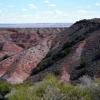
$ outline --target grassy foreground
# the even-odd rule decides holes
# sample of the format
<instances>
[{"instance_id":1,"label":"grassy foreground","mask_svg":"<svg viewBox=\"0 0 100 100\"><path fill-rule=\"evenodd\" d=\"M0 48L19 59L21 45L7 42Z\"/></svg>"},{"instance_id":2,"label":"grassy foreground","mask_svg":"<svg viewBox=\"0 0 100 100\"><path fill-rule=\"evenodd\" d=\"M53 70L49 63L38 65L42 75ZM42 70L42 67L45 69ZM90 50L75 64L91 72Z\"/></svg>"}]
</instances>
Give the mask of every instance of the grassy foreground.
<instances>
[{"instance_id":1,"label":"grassy foreground","mask_svg":"<svg viewBox=\"0 0 100 100\"><path fill-rule=\"evenodd\" d=\"M55 76L50 74L51 75L49 75L41 82L33 84L34 83L25 83L17 85L12 85L8 83L4 82L0 82L0 93L2 93L4 95L3 93L7 93L10 92L7 96L6 94L7 99L10 100L100 100L100 92L99 83L97 87L95 86L83 86L79 85L75 86L71 84L66 84L59 82ZM98 80L97 82L99 82Z\"/></svg>"}]
</instances>

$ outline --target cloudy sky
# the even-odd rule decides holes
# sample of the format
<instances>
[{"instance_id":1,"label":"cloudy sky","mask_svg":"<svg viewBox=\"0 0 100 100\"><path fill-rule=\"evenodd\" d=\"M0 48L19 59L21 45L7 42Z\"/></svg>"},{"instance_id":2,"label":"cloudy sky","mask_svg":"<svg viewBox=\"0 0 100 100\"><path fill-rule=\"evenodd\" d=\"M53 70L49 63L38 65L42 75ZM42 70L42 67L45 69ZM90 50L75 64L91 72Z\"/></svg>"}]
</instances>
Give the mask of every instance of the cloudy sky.
<instances>
[{"instance_id":1,"label":"cloudy sky","mask_svg":"<svg viewBox=\"0 0 100 100\"><path fill-rule=\"evenodd\" d=\"M75 22L77 20L88 18L99 18L100 16L100 0L0 0L0 23L58 23Z\"/></svg>"}]
</instances>

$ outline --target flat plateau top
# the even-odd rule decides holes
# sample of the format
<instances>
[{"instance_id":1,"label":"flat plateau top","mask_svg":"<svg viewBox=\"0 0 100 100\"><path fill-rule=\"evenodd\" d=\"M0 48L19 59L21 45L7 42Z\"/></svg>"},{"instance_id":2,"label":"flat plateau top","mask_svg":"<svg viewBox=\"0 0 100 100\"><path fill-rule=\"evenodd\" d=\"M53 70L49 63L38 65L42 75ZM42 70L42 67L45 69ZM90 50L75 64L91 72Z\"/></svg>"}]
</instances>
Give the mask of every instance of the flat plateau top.
<instances>
[{"instance_id":1,"label":"flat plateau top","mask_svg":"<svg viewBox=\"0 0 100 100\"><path fill-rule=\"evenodd\" d=\"M72 25L72 23L27 23L23 24L19 23L21 24L0 24L0 28L53 28L60 27L58 28L68 27Z\"/></svg>"}]
</instances>

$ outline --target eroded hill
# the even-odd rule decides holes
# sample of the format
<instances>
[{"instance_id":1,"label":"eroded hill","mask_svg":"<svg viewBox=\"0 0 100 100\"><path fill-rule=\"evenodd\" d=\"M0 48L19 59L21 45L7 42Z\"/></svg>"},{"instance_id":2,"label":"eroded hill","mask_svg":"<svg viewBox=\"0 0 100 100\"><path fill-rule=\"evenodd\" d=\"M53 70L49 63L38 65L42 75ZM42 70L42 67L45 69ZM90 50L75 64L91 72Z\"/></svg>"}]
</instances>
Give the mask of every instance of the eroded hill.
<instances>
[{"instance_id":1,"label":"eroded hill","mask_svg":"<svg viewBox=\"0 0 100 100\"><path fill-rule=\"evenodd\" d=\"M62 81L68 82L71 81L75 81L82 77L82 76L87 75L93 78L96 77L100 77L100 48L100 20L98 19L93 19L91 20L82 20L77 22L70 27L68 28L53 28L37 29L39 28L31 29L1 29L0 32L0 77L10 82L11 83L21 83L26 80L38 81L43 79L48 73L53 73Z\"/></svg>"}]
</instances>

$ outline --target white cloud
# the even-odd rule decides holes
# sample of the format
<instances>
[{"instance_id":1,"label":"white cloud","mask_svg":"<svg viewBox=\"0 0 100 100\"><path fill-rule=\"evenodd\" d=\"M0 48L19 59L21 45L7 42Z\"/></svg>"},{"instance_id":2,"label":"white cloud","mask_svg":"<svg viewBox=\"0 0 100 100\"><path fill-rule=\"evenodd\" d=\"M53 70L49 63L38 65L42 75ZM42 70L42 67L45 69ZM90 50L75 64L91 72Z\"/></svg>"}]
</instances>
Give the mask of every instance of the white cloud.
<instances>
[{"instance_id":1,"label":"white cloud","mask_svg":"<svg viewBox=\"0 0 100 100\"><path fill-rule=\"evenodd\" d=\"M33 10L31 11L36 10L39 8L34 4L27 4L29 5L25 8L22 8L23 13L24 12L30 11Z\"/></svg>"},{"instance_id":2,"label":"white cloud","mask_svg":"<svg viewBox=\"0 0 100 100\"><path fill-rule=\"evenodd\" d=\"M16 7L14 6L16 5L7 5L7 7L12 8Z\"/></svg>"},{"instance_id":3,"label":"white cloud","mask_svg":"<svg viewBox=\"0 0 100 100\"><path fill-rule=\"evenodd\" d=\"M99 4L97 1L96 6L100 6L100 2Z\"/></svg>"},{"instance_id":4,"label":"white cloud","mask_svg":"<svg viewBox=\"0 0 100 100\"><path fill-rule=\"evenodd\" d=\"M22 11L28 11L28 9L24 8L23 7Z\"/></svg>"},{"instance_id":5,"label":"white cloud","mask_svg":"<svg viewBox=\"0 0 100 100\"><path fill-rule=\"evenodd\" d=\"M55 14L61 15L62 13L62 11L60 10L55 10Z\"/></svg>"},{"instance_id":6,"label":"white cloud","mask_svg":"<svg viewBox=\"0 0 100 100\"><path fill-rule=\"evenodd\" d=\"M49 2L50 4L49 0L44 0L44 3L48 4Z\"/></svg>"},{"instance_id":7,"label":"white cloud","mask_svg":"<svg viewBox=\"0 0 100 100\"><path fill-rule=\"evenodd\" d=\"M56 7L56 4L55 4L51 2L49 1L51 0L44 0L44 2L47 6L52 7Z\"/></svg>"},{"instance_id":8,"label":"white cloud","mask_svg":"<svg viewBox=\"0 0 100 100\"><path fill-rule=\"evenodd\" d=\"M50 4L47 6L54 7L57 5L55 4Z\"/></svg>"},{"instance_id":9,"label":"white cloud","mask_svg":"<svg viewBox=\"0 0 100 100\"><path fill-rule=\"evenodd\" d=\"M88 11L83 9L78 10L78 13L82 13L83 14L88 13Z\"/></svg>"},{"instance_id":10,"label":"white cloud","mask_svg":"<svg viewBox=\"0 0 100 100\"><path fill-rule=\"evenodd\" d=\"M0 10L0 13L2 13L2 10Z\"/></svg>"},{"instance_id":11,"label":"white cloud","mask_svg":"<svg viewBox=\"0 0 100 100\"><path fill-rule=\"evenodd\" d=\"M3 15L1 17L1 13L0 16L0 22L11 22L18 23L16 22L23 23L39 23L37 22L41 23L43 23L52 22L50 23L54 22L52 23L59 22L73 22L77 20L89 18L93 18L94 16L94 18L98 16L99 18L99 14L95 11L90 10L88 9L87 11L87 8L83 9L78 9L75 11L67 11L66 9L66 11L59 9L58 10L55 6L55 9L49 10L51 9L47 10L47 9L43 11L36 10L36 12L34 13L26 13L26 12L22 14L17 13L16 15L14 12L14 15L11 15L11 13ZM28 4L25 10L25 8L21 9L24 11L29 11L31 8L30 9L29 5ZM34 8L33 6L32 10Z\"/></svg>"},{"instance_id":12,"label":"white cloud","mask_svg":"<svg viewBox=\"0 0 100 100\"><path fill-rule=\"evenodd\" d=\"M34 4L30 4L27 6L31 9L37 9L37 6Z\"/></svg>"},{"instance_id":13,"label":"white cloud","mask_svg":"<svg viewBox=\"0 0 100 100\"><path fill-rule=\"evenodd\" d=\"M81 9L75 12L72 12L76 15L74 16L78 16L76 17L82 19L93 18L94 16L94 19L97 15L96 16L97 12L96 11L84 9Z\"/></svg>"}]
</instances>

